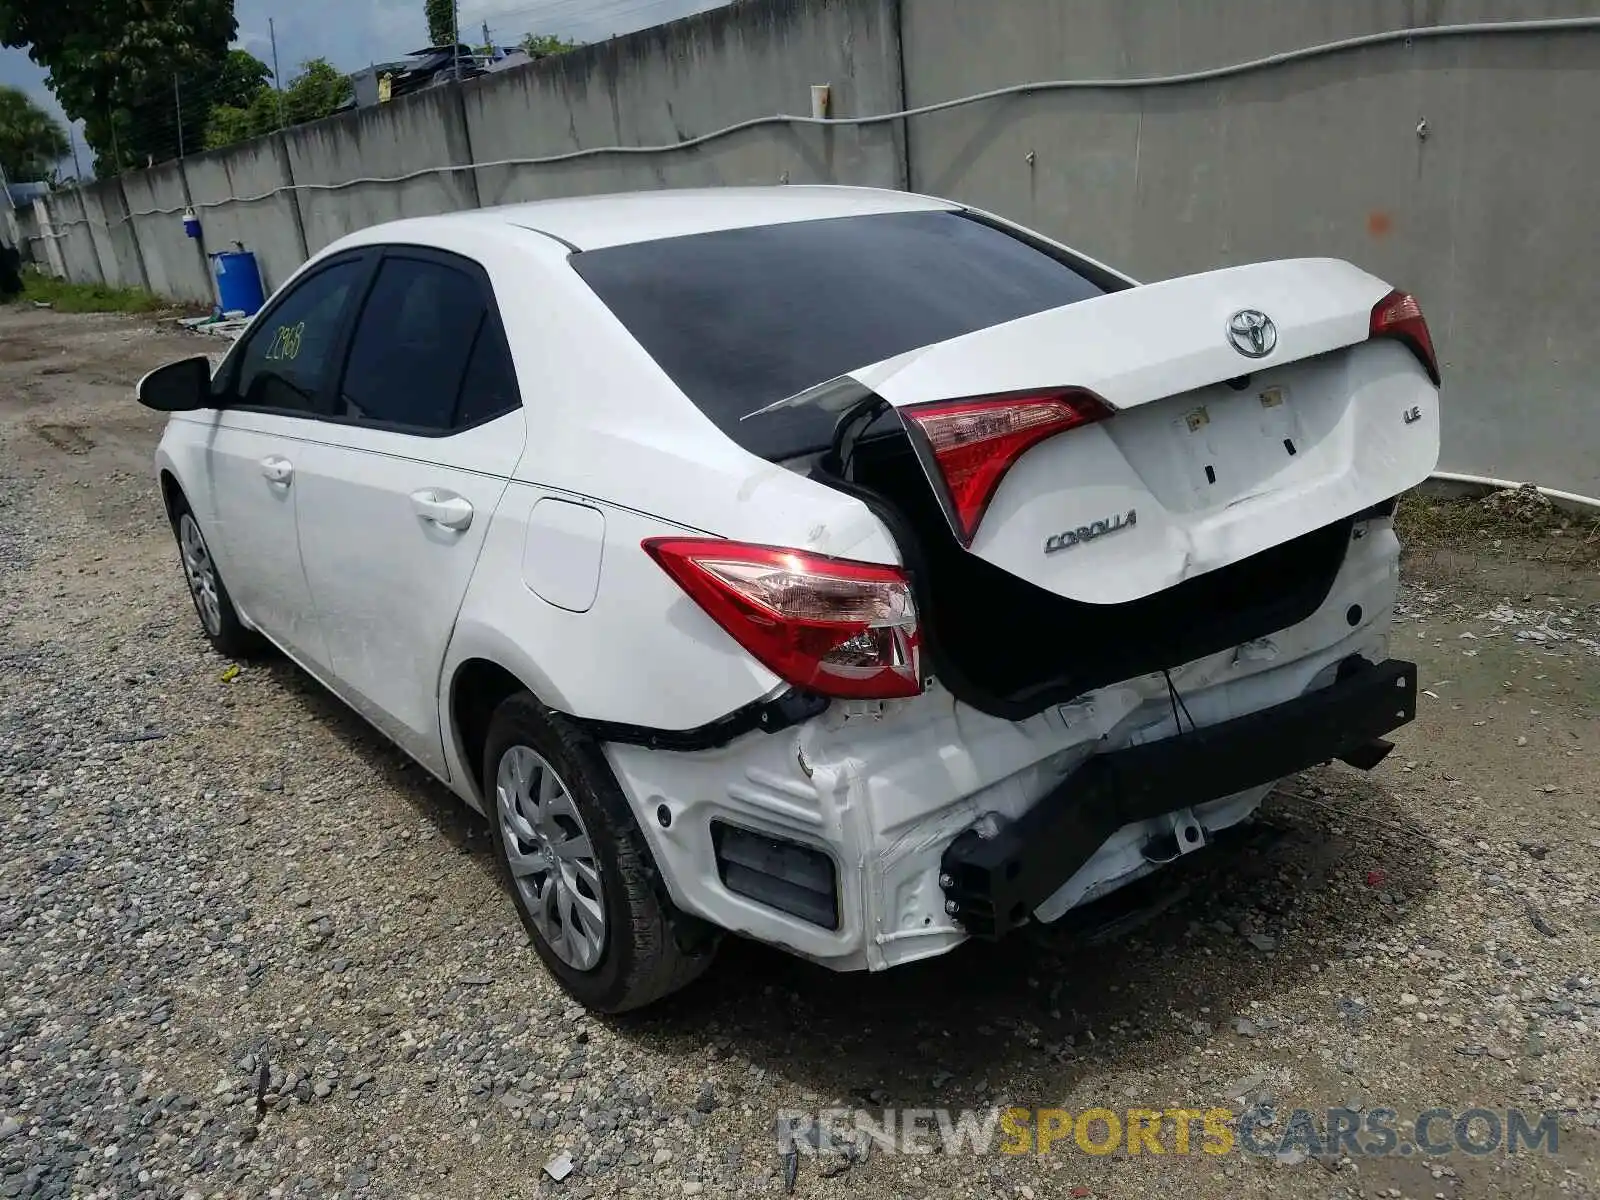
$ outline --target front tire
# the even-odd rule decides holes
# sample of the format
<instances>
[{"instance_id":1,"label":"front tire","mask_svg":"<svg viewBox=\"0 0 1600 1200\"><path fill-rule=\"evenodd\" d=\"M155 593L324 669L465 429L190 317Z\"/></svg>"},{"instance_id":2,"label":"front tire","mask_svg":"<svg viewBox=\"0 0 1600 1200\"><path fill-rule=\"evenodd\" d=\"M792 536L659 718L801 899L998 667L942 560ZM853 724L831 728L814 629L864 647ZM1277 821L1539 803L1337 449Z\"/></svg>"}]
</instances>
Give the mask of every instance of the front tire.
<instances>
[{"instance_id":1,"label":"front tire","mask_svg":"<svg viewBox=\"0 0 1600 1200\"><path fill-rule=\"evenodd\" d=\"M218 653L229 658L248 658L261 650L265 642L255 633L243 625L212 557L207 542L191 509L180 501L173 512L173 527L187 586L204 635Z\"/></svg>"},{"instance_id":2,"label":"front tire","mask_svg":"<svg viewBox=\"0 0 1600 1200\"><path fill-rule=\"evenodd\" d=\"M506 699L491 718L481 774L496 851L521 919L538 954L566 992L588 1008L607 1014L640 1008L688 985L708 967L716 947L671 905L630 806L597 745L580 730L524 693Z\"/></svg>"}]
</instances>

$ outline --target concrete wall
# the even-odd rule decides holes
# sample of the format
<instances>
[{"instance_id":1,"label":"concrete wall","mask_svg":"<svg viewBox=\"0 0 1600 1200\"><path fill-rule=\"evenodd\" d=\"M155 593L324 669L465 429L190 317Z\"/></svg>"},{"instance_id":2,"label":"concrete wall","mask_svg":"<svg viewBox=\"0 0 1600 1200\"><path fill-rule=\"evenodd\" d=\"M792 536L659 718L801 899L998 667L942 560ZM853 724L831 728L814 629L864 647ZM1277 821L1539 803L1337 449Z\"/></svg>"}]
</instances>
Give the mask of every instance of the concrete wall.
<instances>
[{"instance_id":1,"label":"concrete wall","mask_svg":"<svg viewBox=\"0 0 1600 1200\"><path fill-rule=\"evenodd\" d=\"M104 282L86 212L83 192L75 190L61 194L56 202L50 205L51 221L56 235L55 240L61 259L62 273L69 279L93 282Z\"/></svg>"},{"instance_id":2,"label":"concrete wall","mask_svg":"<svg viewBox=\"0 0 1600 1200\"><path fill-rule=\"evenodd\" d=\"M775 123L667 153L598 155L565 163L434 170L599 147L673 145L750 118L809 112L811 84L831 84L833 116L876 115L1036 80L1136 78L1221 67L1352 36L1423 25L1600 15L1597 0L823 0L750 0L465 84L442 88L98 186L79 199L53 198L58 222L86 221L92 237L60 239L64 270L209 303L213 291L200 246L183 237L178 211L195 202L211 251L240 242L258 255L269 290L310 254L347 232L397 217L568 194L702 185L828 181L942 193L1033 225L1148 280L1281 255L1329 254L1348 258L1422 296L1447 372L1444 468L1600 495L1600 422L1594 325L1600 314L1600 225L1588 215L1600 172L1592 147L1600 112L1600 30L1478 36L1371 46L1189 84L1057 91L978 103L902 122L824 129Z\"/></svg>"},{"instance_id":3,"label":"concrete wall","mask_svg":"<svg viewBox=\"0 0 1600 1200\"><path fill-rule=\"evenodd\" d=\"M121 178L150 289L160 295L206 305L213 302L214 289L204 251L197 240L186 238L182 223L182 211L190 203L181 162L169 162L148 170L125 174Z\"/></svg>"},{"instance_id":4,"label":"concrete wall","mask_svg":"<svg viewBox=\"0 0 1600 1200\"><path fill-rule=\"evenodd\" d=\"M895 0L783 0L714 11L469 83L462 91L473 153L479 162L555 155L594 146L670 146L740 122L779 113L809 114L811 85L830 84L833 116L866 115L898 110L901 99ZM557 196L672 187L828 182L903 188L905 156L894 126L828 129L767 125L671 154L599 156L535 167L494 168L478 171L479 195L485 205Z\"/></svg>"},{"instance_id":5,"label":"concrete wall","mask_svg":"<svg viewBox=\"0 0 1600 1200\"><path fill-rule=\"evenodd\" d=\"M290 169L297 186L340 184L362 177L393 177L434 167L472 163L458 87L436 87L385 104L289 130L284 134ZM314 187L296 192L307 248L313 253L347 233L380 222L478 206L475 185L471 171L427 173L401 183L356 184L332 191Z\"/></svg>"},{"instance_id":6,"label":"concrete wall","mask_svg":"<svg viewBox=\"0 0 1600 1200\"><path fill-rule=\"evenodd\" d=\"M38 256L35 260L45 272L58 277L67 277L60 236L53 223L49 203L45 197L37 197L31 205L34 217L34 224L37 234L35 245ZM89 281L85 275L84 282Z\"/></svg>"},{"instance_id":7,"label":"concrete wall","mask_svg":"<svg viewBox=\"0 0 1600 1200\"><path fill-rule=\"evenodd\" d=\"M117 178L92 184L82 190L90 232L93 238L102 274L108 284L119 287L148 287L140 250L132 223L128 220L128 207L121 182Z\"/></svg>"},{"instance_id":8,"label":"concrete wall","mask_svg":"<svg viewBox=\"0 0 1600 1200\"><path fill-rule=\"evenodd\" d=\"M1328 254L1348 259L1420 295L1443 360L1447 388L1442 469L1518 479L1600 496L1600 349L1592 332L1600 312L1600 228L1582 197L1600 188L1600 160L1582 152L1600 125L1600 31L1399 42L1179 87L1057 92L985 103L914 120L909 131L911 185L1019 219L1147 280L1273 257ZM903 29L908 104L916 106L1032 80L1147 76L1216 67L1354 35L1426 24L1600 14L1594 0L1520 0L1516 3L1288 0L986 0L904 0Z\"/></svg>"},{"instance_id":9,"label":"concrete wall","mask_svg":"<svg viewBox=\"0 0 1600 1200\"><path fill-rule=\"evenodd\" d=\"M42 270L48 269L48 260L45 241L41 235L37 202L20 206L8 213L8 223L14 223L16 232L16 244L25 262L31 263Z\"/></svg>"},{"instance_id":10,"label":"concrete wall","mask_svg":"<svg viewBox=\"0 0 1600 1200\"><path fill-rule=\"evenodd\" d=\"M292 182L284 136L277 134L236 147L183 160L183 165L192 201L202 218L202 234L208 252L232 250L239 242L255 254L265 289L269 292L283 282L308 256L298 205L293 192L283 189ZM247 198L246 202L224 203L235 197Z\"/></svg>"}]
</instances>

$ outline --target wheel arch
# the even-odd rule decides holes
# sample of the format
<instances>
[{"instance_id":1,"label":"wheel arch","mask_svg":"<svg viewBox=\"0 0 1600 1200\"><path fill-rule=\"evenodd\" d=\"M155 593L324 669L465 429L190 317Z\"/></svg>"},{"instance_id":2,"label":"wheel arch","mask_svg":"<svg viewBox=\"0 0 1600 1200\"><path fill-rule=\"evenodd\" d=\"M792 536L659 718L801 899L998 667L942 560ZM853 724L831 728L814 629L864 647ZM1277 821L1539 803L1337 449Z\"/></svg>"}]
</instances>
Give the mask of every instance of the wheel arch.
<instances>
[{"instance_id":1,"label":"wheel arch","mask_svg":"<svg viewBox=\"0 0 1600 1200\"><path fill-rule=\"evenodd\" d=\"M440 709L446 724L444 731L446 750L454 760L451 765L452 776L460 780L462 797L482 810L486 802L481 763L493 710L509 696L525 690L540 704L565 712L565 696L512 640L485 626L470 625L455 632L442 676Z\"/></svg>"},{"instance_id":2,"label":"wheel arch","mask_svg":"<svg viewBox=\"0 0 1600 1200\"><path fill-rule=\"evenodd\" d=\"M159 471L158 478L163 505L169 523L175 523L181 509L188 507L188 501L185 493L174 472L170 467L163 465Z\"/></svg>"},{"instance_id":3,"label":"wheel arch","mask_svg":"<svg viewBox=\"0 0 1600 1200\"><path fill-rule=\"evenodd\" d=\"M492 660L484 658L471 658L460 664L451 683L449 705L451 736L461 760L463 780L482 805L485 801L487 789L482 773L482 763L490 723L496 709L510 696L525 692L537 696L518 676Z\"/></svg>"}]
</instances>

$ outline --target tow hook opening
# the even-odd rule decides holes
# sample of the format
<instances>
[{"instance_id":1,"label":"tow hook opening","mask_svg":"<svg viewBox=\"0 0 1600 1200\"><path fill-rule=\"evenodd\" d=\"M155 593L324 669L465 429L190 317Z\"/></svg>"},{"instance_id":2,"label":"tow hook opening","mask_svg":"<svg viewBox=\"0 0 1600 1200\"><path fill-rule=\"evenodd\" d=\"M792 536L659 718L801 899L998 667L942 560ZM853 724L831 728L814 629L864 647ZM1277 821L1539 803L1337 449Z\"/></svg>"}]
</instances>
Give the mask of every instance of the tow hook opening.
<instances>
[{"instance_id":1,"label":"tow hook opening","mask_svg":"<svg viewBox=\"0 0 1600 1200\"><path fill-rule=\"evenodd\" d=\"M1141 854L1145 861L1152 865L1163 865L1207 845L1207 837L1203 828L1194 817L1191 810L1186 809L1168 815L1169 827L1147 839L1141 848Z\"/></svg>"}]
</instances>

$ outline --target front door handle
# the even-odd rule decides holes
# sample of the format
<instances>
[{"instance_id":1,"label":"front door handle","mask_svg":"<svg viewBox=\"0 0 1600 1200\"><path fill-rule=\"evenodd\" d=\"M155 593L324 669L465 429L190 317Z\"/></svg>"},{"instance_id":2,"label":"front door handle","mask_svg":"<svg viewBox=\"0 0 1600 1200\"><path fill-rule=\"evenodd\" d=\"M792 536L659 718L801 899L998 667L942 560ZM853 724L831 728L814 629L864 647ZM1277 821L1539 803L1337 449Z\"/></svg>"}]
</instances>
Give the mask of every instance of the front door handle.
<instances>
[{"instance_id":1,"label":"front door handle","mask_svg":"<svg viewBox=\"0 0 1600 1200\"><path fill-rule=\"evenodd\" d=\"M291 463L280 456L272 455L261 460L260 465L263 476L270 482L276 484L288 485L291 481L293 476L293 468Z\"/></svg>"},{"instance_id":2,"label":"front door handle","mask_svg":"<svg viewBox=\"0 0 1600 1200\"><path fill-rule=\"evenodd\" d=\"M412 493L410 498L414 512L421 519L447 529L461 531L468 529L472 521L474 510L470 502L461 496L437 489L425 489Z\"/></svg>"}]
</instances>

